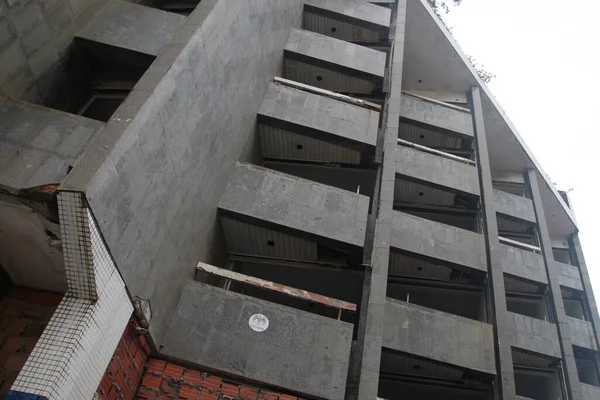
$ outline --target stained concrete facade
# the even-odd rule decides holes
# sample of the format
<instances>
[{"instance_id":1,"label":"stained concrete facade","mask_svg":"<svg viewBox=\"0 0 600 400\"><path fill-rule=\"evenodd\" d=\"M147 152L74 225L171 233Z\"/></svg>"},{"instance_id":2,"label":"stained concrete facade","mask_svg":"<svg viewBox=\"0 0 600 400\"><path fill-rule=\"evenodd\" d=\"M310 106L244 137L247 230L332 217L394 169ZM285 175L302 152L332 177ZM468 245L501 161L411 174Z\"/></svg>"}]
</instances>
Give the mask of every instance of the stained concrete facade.
<instances>
[{"instance_id":1,"label":"stained concrete facade","mask_svg":"<svg viewBox=\"0 0 600 400\"><path fill-rule=\"evenodd\" d=\"M128 311L136 297L148 305L148 337L157 356L207 369L228 379L302 398L353 399L421 399L431 395L451 399L526 399L514 371L536 367L555 379L536 395L544 400L553 389L562 386L561 400L594 398L597 387L580 382L575 357L581 350L598 362L598 313L572 215L547 181L536 161L425 0L403 0L369 3L353 0L262 1L202 0L188 17L149 7L147 2L60 0L49 4L30 1L0 0L0 79L2 152L11 156L5 185L15 188L60 182L59 194L79 196L89 218L98 227L94 241L109 249L102 265L77 272L62 270L61 257L83 234L65 227L72 218L69 207L59 209L62 237L54 238L54 226L36 216L39 235L31 246L53 249L54 276L40 275L79 304L90 300L83 295L108 279L100 266L114 263ZM64 87L68 54L81 42L88 49L123 50L145 61L127 88L129 94L105 123L52 109L52 90ZM527 301L548 300L548 321L508 311L506 290L522 287ZM225 268L228 274L245 273L272 283L268 289L193 271L199 260ZM498 215L505 230L524 225L536 249L500 244ZM588 321L566 317L562 289L581 299ZM494 189L492 178L523 184L521 197ZM357 311L340 311L320 302L324 296L344 297ZM553 261L552 244L568 248L573 266ZM472 320L440 309L455 310L458 303L478 308ZM388 285L400 285L407 299L387 298ZM469 159L398 143L398 137ZM25 276L22 284L35 286L30 269L10 265ZM5 271L11 245L2 245L0 263ZM252 329L254 315L262 325L267 317L270 326L260 332ZM410 301L426 291L428 308ZM27 219L13 216L11 226L24 226ZM108 358L114 349L105 344L102 354ZM23 192L1 192L13 200ZM297 82L285 86L276 75ZM67 272L82 279L61 280ZM306 297L284 300L292 292ZM113 332L107 342L119 342Z\"/></svg>"},{"instance_id":2,"label":"stained concrete facade","mask_svg":"<svg viewBox=\"0 0 600 400\"><path fill-rule=\"evenodd\" d=\"M163 351L165 355L186 360L212 368L309 395L331 399L343 399L352 335L352 326L347 323L298 311L287 307L230 292L200 283L190 283L185 288L165 341ZM263 332L257 332L250 328L248 322L256 313L268 317L269 328ZM199 344L190 348L189 343Z\"/></svg>"}]
</instances>

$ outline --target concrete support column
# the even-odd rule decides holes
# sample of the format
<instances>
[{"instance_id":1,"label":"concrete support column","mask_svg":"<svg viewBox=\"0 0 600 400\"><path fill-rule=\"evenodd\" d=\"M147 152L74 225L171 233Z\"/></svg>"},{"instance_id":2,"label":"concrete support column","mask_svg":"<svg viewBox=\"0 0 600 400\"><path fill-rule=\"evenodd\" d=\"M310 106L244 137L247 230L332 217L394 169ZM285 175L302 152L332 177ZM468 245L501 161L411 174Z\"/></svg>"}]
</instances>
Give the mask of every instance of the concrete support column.
<instances>
[{"instance_id":1,"label":"concrete support column","mask_svg":"<svg viewBox=\"0 0 600 400\"><path fill-rule=\"evenodd\" d=\"M492 185L492 181L480 92L479 87L473 87L467 94L471 111L476 146L483 218L488 274L488 289L491 302L491 320L494 330L497 378L495 392L499 399L516 399L513 364L508 329L506 301L497 222L494 191Z\"/></svg>"},{"instance_id":2,"label":"concrete support column","mask_svg":"<svg viewBox=\"0 0 600 400\"><path fill-rule=\"evenodd\" d=\"M563 370L567 394L570 400L578 400L582 398L581 390L572 346L570 329L566 315L558 278L557 266L554 259L551 242L543 206L537 173L534 169L527 169L526 178L530 189L536 217L538 224L539 242L545 262L549 285L550 304L556 319L559 341L563 358Z\"/></svg>"}]
</instances>

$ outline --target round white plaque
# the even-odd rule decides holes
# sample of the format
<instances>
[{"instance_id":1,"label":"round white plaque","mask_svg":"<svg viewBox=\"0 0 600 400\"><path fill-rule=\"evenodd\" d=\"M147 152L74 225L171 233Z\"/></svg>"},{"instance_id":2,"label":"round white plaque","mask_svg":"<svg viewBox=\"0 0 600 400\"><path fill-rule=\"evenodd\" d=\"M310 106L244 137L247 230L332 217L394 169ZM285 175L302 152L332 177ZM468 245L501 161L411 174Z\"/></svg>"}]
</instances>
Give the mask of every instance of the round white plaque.
<instances>
[{"instance_id":1,"label":"round white plaque","mask_svg":"<svg viewBox=\"0 0 600 400\"><path fill-rule=\"evenodd\" d=\"M266 330L269 326L269 321L267 317L265 315L261 314L255 314L250 317L249 321L249 325L251 329L257 332L262 332Z\"/></svg>"}]
</instances>

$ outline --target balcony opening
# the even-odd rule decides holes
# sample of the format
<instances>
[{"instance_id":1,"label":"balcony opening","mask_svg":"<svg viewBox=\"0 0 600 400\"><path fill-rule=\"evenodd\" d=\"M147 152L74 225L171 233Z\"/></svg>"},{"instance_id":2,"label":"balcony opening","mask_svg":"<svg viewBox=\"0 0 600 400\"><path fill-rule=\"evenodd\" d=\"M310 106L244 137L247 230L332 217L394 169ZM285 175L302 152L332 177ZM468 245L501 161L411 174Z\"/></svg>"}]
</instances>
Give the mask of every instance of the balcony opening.
<instances>
[{"instance_id":1,"label":"balcony opening","mask_svg":"<svg viewBox=\"0 0 600 400\"><path fill-rule=\"evenodd\" d=\"M44 105L48 107L98 120L104 122L108 121L153 61L155 57L120 48L87 41L83 39L75 39L63 61L65 70L64 75L56 78L53 84L52 95L48 96Z\"/></svg>"},{"instance_id":2,"label":"balcony opening","mask_svg":"<svg viewBox=\"0 0 600 400\"><path fill-rule=\"evenodd\" d=\"M535 294L513 293L507 291L506 295L507 311L515 313L550 322L552 322L548 309L547 299L545 295Z\"/></svg>"},{"instance_id":3,"label":"balcony opening","mask_svg":"<svg viewBox=\"0 0 600 400\"><path fill-rule=\"evenodd\" d=\"M418 146L424 146L425 148L419 150L426 151L430 149L464 159L474 161L474 153L472 147L473 138L472 137L445 130L429 125L423 124L413 120L400 117L400 121L398 138L401 145L403 140L404 141L414 144Z\"/></svg>"},{"instance_id":4,"label":"balcony opening","mask_svg":"<svg viewBox=\"0 0 600 400\"><path fill-rule=\"evenodd\" d=\"M565 264L574 265L572 261L571 254L570 250L567 248L552 248L553 254L555 261L557 261Z\"/></svg>"},{"instance_id":5,"label":"balcony opening","mask_svg":"<svg viewBox=\"0 0 600 400\"><path fill-rule=\"evenodd\" d=\"M164 11L176 13L185 16L189 16L200 2L200 0L145 0L139 3L143 5L159 9Z\"/></svg>"},{"instance_id":6,"label":"balcony opening","mask_svg":"<svg viewBox=\"0 0 600 400\"><path fill-rule=\"evenodd\" d=\"M577 370L580 382L586 384L598 387L600 387L600 373L594 352L574 346L573 348Z\"/></svg>"},{"instance_id":7,"label":"balcony opening","mask_svg":"<svg viewBox=\"0 0 600 400\"><path fill-rule=\"evenodd\" d=\"M537 238L535 228L535 224L522 220L516 218L512 218L504 215L497 214L497 220L499 235L501 237L516 242L515 245L521 243L530 246L538 247Z\"/></svg>"},{"instance_id":8,"label":"balcony opening","mask_svg":"<svg viewBox=\"0 0 600 400\"><path fill-rule=\"evenodd\" d=\"M394 209L409 214L471 231L478 231L478 197L445 189L438 186L428 184L401 176L397 176L394 190Z\"/></svg>"},{"instance_id":9,"label":"balcony opening","mask_svg":"<svg viewBox=\"0 0 600 400\"><path fill-rule=\"evenodd\" d=\"M399 300L463 317L480 321L486 321L486 308L485 293L482 287L478 286L461 284L462 285L451 285L451 284L420 281L411 279L388 277L387 296Z\"/></svg>"},{"instance_id":10,"label":"balcony opening","mask_svg":"<svg viewBox=\"0 0 600 400\"><path fill-rule=\"evenodd\" d=\"M332 165L321 165L304 163L271 161L264 161L263 165L267 168L334 187L367 196L372 198L376 179L376 170L354 166Z\"/></svg>"},{"instance_id":11,"label":"balcony opening","mask_svg":"<svg viewBox=\"0 0 600 400\"><path fill-rule=\"evenodd\" d=\"M517 395L525 399L546 400L559 400L567 398L562 385L563 379L560 364L560 360L549 358L521 350L512 349L513 358L515 385Z\"/></svg>"},{"instance_id":12,"label":"balcony opening","mask_svg":"<svg viewBox=\"0 0 600 400\"><path fill-rule=\"evenodd\" d=\"M561 291L563 299L565 314L570 317L582 320L589 321L589 314L586 306L587 302L582 292L576 291L561 287Z\"/></svg>"},{"instance_id":13,"label":"balcony opening","mask_svg":"<svg viewBox=\"0 0 600 400\"><path fill-rule=\"evenodd\" d=\"M537 282L530 281L511 276L512 275L504 274L504 284L506 293L528 294L539 295L543 295L547 290L547 285Z\"/></svg>"},{"instance_id":14,"label":"balcony opening","mask_svg":"<svg viewBox=\"0 0 600 400\"><path fill-rule=\"evenodd\" d=\"M381 359L378 398L389 400L412 400L433 399L456 400L489 400L491 393L491 387L492 377L479 373L405 353L398 352L383 348Z\"/></svg>"},{"instance_id":15,"label":"balcony opening","mask_svg":"<svg viewBox=\"0 0 600 400\"><path fill-rule=\"evenodd\" d=\"M277 286L285 286L306 291L316 295L326 296L330 298L359 305L361 300L364 272L357 270L346 270L320 267L314 264L280 260L255 259L249 257L231 256L230 270L244 275L265 280L271 282ZM212 276L208 281L212 284L231 291L316 314L345 321L354 324L358 322L358 313L344 310L340 313L339 309L326 305L319 301L294 297L275 291L247 283L216 276Z\"/></svg>"}]
</instances>

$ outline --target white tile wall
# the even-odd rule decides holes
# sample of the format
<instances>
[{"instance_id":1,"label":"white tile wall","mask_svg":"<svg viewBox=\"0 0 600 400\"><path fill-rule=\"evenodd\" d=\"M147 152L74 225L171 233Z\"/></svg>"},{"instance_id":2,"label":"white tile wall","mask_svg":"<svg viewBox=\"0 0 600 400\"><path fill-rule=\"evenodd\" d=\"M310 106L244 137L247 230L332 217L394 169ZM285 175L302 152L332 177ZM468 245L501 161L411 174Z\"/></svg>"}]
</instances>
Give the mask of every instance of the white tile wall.
<instances>
[{"instance_id":1,"label":"white tile wall","mask_svg":"<svg viewBox=\"0 0 600 400\"><path fill-rule=\"evenodd\" d=\"M104 242L92 214L88 208L83 193L61 192L58 197L62 239L68 285L68 291L27 361L12 388L16 391L44 396L49 399L72 400L92 399L101 379L116 348L133 311L124 283Z\"/></svg>"}]
</instances>

